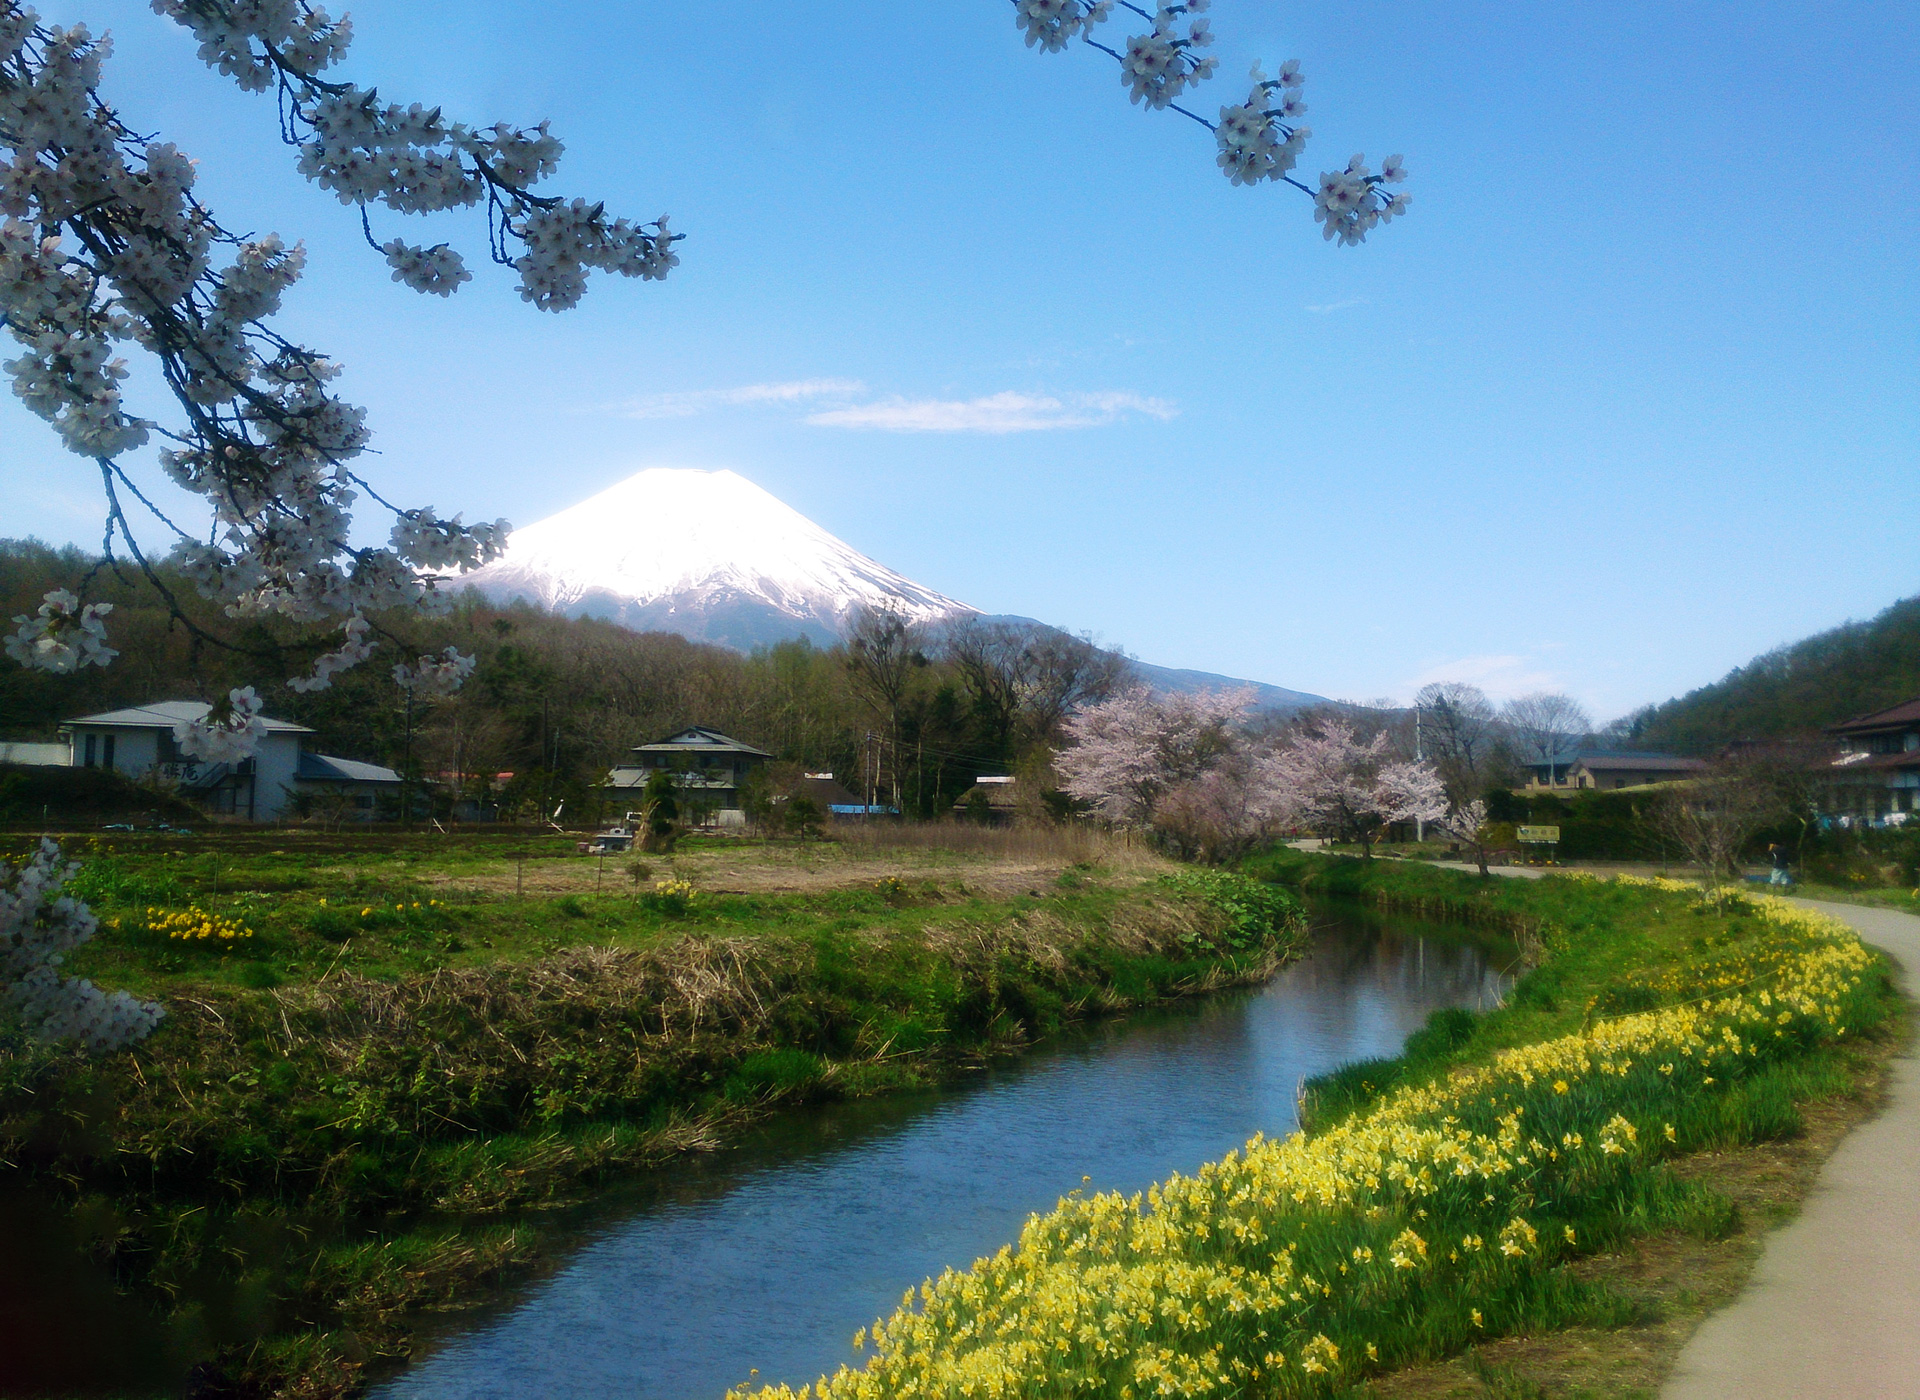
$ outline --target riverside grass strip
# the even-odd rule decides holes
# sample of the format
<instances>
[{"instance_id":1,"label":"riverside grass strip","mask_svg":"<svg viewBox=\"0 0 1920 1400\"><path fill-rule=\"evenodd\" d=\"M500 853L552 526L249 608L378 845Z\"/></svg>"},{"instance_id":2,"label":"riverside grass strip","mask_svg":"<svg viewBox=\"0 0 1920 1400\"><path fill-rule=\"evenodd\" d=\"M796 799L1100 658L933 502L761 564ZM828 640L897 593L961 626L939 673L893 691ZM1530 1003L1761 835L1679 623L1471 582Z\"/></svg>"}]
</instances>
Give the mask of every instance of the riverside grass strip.
<instances>
[{"instance_id":1,"label":"riverside grass strip","mask_svg":"<svg viewBox=\"0 0 1920 1400\"><path fill-rule=\"evenodd\" d=\"M620 1171L720 1145L733 1130L783 1104L922 1086L1023 1047L1072 1021L1270 976L1305 940L1298 900L1236 874L1123 872L1078 863L1015 898L980 898L951 884L876 880L804 893L653 898L650 884L597 896L431 895L436 876L498 857L490 847L369 856L220 848L208 841L192 856L122 850L98 861L84 890L110 922L84 971L165 999L169 1014L154 1037L127 1054L94 1061L34 1048L0 1026L0 1166L71 1206L88 1248L172 1320L180 1353L205 1358L247 1394L347 1394L367 1361L406 1354L409 1309L468 1305L536 1262L567 1227L554 1209ZM248 921L247 942L168 939L157 910L193 907ZM974 883L998 867L979 861L954 870Z\"/></svg>"},{"instance_id":2,"label":"riverside grass strip","mask_svg":"<svg viewBox=\"0 0 1920 1400\"><path fill-rule=\"evenodd\" d=\"M1393 1367L1457 1353L1488 1337L1574 1325L1621 1325L1635 1307L1562 1265L1652 1229L1678 1225L1710 1237L1732 1228L1729 1202L1663 1169L1662 1160L1708 1146L1785 1135L1797 1122L1794 1104L1834 1077L1835 1048L1883 1024L1892 1001L1881 960L1840 923L1771 899L1704 902L1697 888L1670 881L1543 881L1531 891L1493 892L1447 872L1421 871L1413 891L1539 920L1545 961L1517 989L1513 1006L1427 1055L1422 1073L1376 1093L1354 1094L1350 1080L1319 1105L1320 1131L1273 1143L1256 1137L1245 1150L1137 1196L1072 1196L1029 1222L1017 1245L907 1292L897 1313L873 1326L871 1360L807 1387L734 1391L734 1400L890 1400L896 1397L1316 1396L1340 1394ZM1646 1008L1604 1015L1605 999L1623 988ZM1505 1036L1538 1030L1543 1017L1561 1019L1560 1032L1502 1045Z\"/></svg>"}]
</instances>

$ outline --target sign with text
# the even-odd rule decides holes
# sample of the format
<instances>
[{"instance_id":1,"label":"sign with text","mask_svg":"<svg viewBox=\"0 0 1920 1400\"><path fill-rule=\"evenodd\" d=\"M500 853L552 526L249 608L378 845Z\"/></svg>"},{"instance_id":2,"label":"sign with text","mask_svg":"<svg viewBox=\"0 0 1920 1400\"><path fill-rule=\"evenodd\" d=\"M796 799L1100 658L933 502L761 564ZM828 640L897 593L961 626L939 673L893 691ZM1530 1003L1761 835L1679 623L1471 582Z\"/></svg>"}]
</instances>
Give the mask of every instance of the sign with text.
<instances>
[{"instance_id":1,"label":"sign with text","mask_svg":"<svg viewBox=\"0 0 1920 1400\"><path fill-rule=\"evenodd\" d=\"M1524 825L1517 828L1518 840L1523 843L1536 844L1557 844L1560 839L1560 828L1556 825L1549 826Z\"/></svg>"}]
</instances>

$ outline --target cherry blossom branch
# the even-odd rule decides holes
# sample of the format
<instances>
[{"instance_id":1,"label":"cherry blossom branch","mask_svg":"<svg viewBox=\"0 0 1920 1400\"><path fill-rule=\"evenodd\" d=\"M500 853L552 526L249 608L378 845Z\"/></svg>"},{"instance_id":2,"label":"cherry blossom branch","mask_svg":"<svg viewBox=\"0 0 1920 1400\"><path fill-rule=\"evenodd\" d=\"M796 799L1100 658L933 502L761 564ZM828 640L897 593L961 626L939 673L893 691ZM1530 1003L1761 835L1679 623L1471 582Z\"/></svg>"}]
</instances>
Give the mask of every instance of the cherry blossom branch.
<instances>
[{"instance_id":1,"label":"cherry blossom branch","mask_svg":"<svg viewBox=\"0 0 1920 1400\"><path fill-rule=\"evenodd\" d=\"M1172 100L1214 74L1218 60L1194 53L1215 40L1205 19L1195 18L1209 8L1210 0L1160 5L1154 12L1123 0L1117 6L1151 22L1151 31L1130 37L1123 52L1093 37L1095 28L1110 19L1116 0L1013 0L1016 22L1030 47L1059 53L1074 39L1115 59L1132 102L1185 116L1214 133L1218 150L1216 163L1234 185L1282 182L1311 195L1324 238L1349 246L1360 244L1372 229L1406 212L1411 198L1404 193L1388 194L1381 186L1405 181L1401 156L1390 156L1375 174L1359 154L1342 171L1322 172L1317 190L1291 174L1312 132L1297 121L1308 110L1299 95L1304 82L1297 59L1287 61L1277 78L1267 79L1258 63L1252 68L1250 95L1240 104L1222 106L1217 123Z\"/></svg>"}]
</instances>

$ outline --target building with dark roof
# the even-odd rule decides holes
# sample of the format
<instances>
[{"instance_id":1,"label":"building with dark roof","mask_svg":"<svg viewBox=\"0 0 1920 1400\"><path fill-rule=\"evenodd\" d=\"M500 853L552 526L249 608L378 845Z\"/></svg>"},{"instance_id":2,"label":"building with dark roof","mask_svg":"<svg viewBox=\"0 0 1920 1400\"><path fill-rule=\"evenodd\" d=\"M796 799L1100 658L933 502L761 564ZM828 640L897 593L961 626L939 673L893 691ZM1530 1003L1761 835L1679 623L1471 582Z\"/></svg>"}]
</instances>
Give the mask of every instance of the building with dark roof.
<instances>
[{"instance_id":1,"label":"building with dark roof","mask_svg":"<svg viewBox=\"0 0 1920 1400\"><path fill-rule=\"evenodd\" d=\"M1904 822L1920 807L1920 698L1836 725L1826 731L1837 741L1839 750L1826 769L1826 795L1822 803L1823 814L1871 823Z\"/></svg>"},{"instance_id":2,"label":"building with dark roof","mask_svg":"<svg viewBox=\"0 0 1920 1400\"><path fill-rule=\"evenodd\" d=\"M670 773L685 819L695 824L734 826L745 824L740 790L750 774L774 756L770 753L704 726L690 726L659 741L632 748L633 762L612 768L605 785L612 792L637 798L649 779L661 771Z\"/></svg>"},{"instance_id":3,"label":"building with dark roof","mask_svg":"<svg viewBox=\"0 0 1920 1400\"><path fill-rule=\"evenodd\" d=\"M1661 753L1569 750L1528 766L1529 777L1522 791L1529 794L1548 792L1564 793L1582 790L1615 790L1683 780L1697 776L1707 767L1702 760Z\"/></svg>"}]
</instances>

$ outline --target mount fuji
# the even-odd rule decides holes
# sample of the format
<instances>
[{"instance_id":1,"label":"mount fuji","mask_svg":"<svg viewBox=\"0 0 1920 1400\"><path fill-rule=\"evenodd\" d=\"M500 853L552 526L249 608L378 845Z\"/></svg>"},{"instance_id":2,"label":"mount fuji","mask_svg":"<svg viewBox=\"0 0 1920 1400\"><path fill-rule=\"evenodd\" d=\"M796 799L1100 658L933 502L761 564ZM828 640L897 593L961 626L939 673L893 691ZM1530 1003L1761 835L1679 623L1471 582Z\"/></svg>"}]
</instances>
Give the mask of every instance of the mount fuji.
<instances>
[{"instance_id":1,"label":"mount fuji","mask_svg":"<svg viewBox=\"0 0 1920 1400\"><path fill-rule=\"evenodd\" d=\"M803 636L827 645L842 637L851 613L861 607L889 607L921 623L978 611L901 576L859 552L733 471L651 468L543 521L512 533L505 556L457 581L501 602L520 597L565 615L601 618L641 631L664 631L741 650Z\"/></svg>"},{"instance_id":2,"label":"mount fuji","mask_svg":"<svg viewBox=\"0 0 1920 1400\"><path fill-rule=\"evenodd\" d=\"M862 554L753 483L729 470L651 468L539 523L512 532L503 557L450 583L476 589L498 603L521 599L566 616L600 618L637 631L664 631L742 651L803 636L825 646L840 640L857 608L889 608L923 624L980 615L979 610L914 582ZM1134 663L1143 680L1157 690L1181 692L1249 684L1226 676ZM1290 710L1321 702L1323 697L1253 682L1261 709Z\"/></svg>"}]
</instances>

